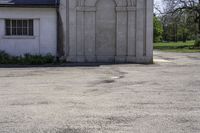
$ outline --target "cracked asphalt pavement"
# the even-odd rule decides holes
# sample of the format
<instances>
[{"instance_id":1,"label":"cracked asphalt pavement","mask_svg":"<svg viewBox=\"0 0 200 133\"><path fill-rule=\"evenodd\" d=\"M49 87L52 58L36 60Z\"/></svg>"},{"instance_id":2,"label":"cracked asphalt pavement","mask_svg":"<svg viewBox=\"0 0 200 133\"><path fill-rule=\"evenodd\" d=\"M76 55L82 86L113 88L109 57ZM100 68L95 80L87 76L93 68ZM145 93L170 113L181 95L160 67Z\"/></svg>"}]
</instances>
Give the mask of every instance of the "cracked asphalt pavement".
<instances>
[{"instance_id":1,"label":"cracked asphalt pavement","mask_svg":"<svg viewBox=\"0 0 200 133\"><path fill-rule=\"evenodd\" d=\"M155 64L149 65L130 64L89 66L81 67L49 67L15 68L0 68L0 133L200 133L200 53L167 53L154 51Z\"/></svg>"}]
</instances>

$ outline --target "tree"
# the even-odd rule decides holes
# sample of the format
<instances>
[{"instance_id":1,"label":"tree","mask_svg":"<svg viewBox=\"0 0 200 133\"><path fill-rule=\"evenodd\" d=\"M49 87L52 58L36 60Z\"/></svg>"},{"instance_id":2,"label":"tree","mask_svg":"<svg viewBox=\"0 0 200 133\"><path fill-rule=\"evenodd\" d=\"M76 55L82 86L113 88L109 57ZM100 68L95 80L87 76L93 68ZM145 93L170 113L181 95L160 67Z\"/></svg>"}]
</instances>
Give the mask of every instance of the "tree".
<instances>
[{"instance_id":1,"label":"tree","mask_svg":"<svg viewBox=\"0 0 200 133\"><path fill-rule=\"evenodd\" d=\"M163 27L161 22L155 15L153 19L154 29L154 42L160 42L162 39L163 31Z\"/></svg>"},{"instance_id":2,"label":"tree","mask_svg":"<svg viewBox=\"0 0 200 133\"><path fill-rule=\"evenodd\" d=\"M185 16L183 17L187 16L187 19L190 20L191 24L196 25L196 24L198 25L197 32L198 36L200 36L200 0L164 0L167 4L166 12L169 14L174 15Z\"/></svg>"},{"instance_id":3,"label":"tree","mask_svg":"<svg viewBox=\"0 0 200 133\"><path fill-rule=\"evenodd\" d=\"M161 0L164 1L160 5L155 3L154 7L155 9L155 13L159 16L159 20L162 22L163 28L163 40L166 41L181 41L186 42L186 40L193 40L199 36L200 38L200 17L198 17L200 13L198 11L200 8L199 2L200 0Z\"/></svg>"}]
</instances>

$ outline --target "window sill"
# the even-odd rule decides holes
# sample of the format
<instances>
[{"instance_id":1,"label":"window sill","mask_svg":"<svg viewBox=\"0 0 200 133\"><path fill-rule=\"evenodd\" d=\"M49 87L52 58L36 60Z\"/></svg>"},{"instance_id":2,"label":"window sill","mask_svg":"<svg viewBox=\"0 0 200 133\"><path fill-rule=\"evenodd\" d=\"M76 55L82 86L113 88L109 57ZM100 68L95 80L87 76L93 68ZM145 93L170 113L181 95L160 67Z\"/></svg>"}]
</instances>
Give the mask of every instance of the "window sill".
<instances>
[{"instance_id":1,"label":"window sill","mask_svg":"<svg viewBox=\"0 0 200 133\"><path fill-rule=\"evenodd\" d=\"M35 39L37 37L33 36L3 36L3 39Z\"/></svg>"}]
</instances>

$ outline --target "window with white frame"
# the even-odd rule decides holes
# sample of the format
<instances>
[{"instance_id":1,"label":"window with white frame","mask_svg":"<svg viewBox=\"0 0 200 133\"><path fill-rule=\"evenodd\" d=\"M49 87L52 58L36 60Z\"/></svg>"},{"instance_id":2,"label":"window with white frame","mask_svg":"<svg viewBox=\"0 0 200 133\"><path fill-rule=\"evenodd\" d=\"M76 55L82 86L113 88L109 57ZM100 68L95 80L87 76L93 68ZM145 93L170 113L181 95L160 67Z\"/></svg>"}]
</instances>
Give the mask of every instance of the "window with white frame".
<instances>
[{"instance_id":1,"label":"window with white frame","mask_svg":"<svg viewBox=\"0 0 200 133\"><path fill-rule=\"evenodd\" d=\"M33 20L31 19L6 19L5 22L5 35L8 36L32 36L34 35L33 24Z\"/></svg>"}]
</instances>

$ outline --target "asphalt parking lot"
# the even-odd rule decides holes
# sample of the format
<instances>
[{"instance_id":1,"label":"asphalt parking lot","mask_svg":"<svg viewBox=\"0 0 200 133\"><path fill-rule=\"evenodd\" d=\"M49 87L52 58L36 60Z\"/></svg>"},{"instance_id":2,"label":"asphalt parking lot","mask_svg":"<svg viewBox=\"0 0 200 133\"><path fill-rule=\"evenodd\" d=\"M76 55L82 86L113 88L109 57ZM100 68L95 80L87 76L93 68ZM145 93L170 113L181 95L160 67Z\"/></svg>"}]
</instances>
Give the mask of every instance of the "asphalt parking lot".
<instances>
[{"instance_id":1,"label":"asphalt parking lot","mask_svg":"<svg viewBox=\"0 0 200 133\"><path fill-rule=\"evenodd\" d=\"M166 53L155 51L155 64L149 65L128 64L114 65L106 65L74 67L49 67L15 68L0 68L0 133L200 133L200 53L187 54L179 53Z\"/></svg>"}]
</instances>

